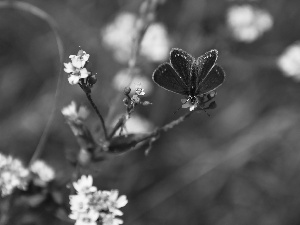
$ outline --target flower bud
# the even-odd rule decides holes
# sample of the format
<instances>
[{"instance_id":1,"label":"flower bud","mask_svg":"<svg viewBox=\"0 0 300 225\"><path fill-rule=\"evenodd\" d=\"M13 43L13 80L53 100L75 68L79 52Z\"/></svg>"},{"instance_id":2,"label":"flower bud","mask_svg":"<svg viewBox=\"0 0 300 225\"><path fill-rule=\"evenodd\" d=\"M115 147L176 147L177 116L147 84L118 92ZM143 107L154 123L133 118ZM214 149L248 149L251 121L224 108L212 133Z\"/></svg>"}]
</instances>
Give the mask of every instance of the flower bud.
<instances>
[{"instance_id":1,"label":"flower bud","mask_svg":"<svg viewBox=\"0 0 300 225\"><path fill-rule=\"evenodd\" d=\"M129 95L131 91L131 88L129 87L125 87L124 89L124 93L125 95Z\"/></svg>"}]
</instances>

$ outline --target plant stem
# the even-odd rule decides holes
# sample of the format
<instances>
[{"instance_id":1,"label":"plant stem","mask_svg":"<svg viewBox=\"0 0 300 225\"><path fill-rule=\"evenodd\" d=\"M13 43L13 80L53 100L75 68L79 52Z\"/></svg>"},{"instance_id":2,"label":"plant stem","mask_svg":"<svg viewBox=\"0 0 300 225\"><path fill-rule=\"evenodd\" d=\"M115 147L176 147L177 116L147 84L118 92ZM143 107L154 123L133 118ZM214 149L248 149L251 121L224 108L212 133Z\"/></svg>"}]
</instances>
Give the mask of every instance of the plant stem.
<instances>
[{"instance_id":1,"label":"plant stem","mask_svg":"<svg viewBox=\"0 0 300 225\"><path fill-rule=\"evenodd\" d=\"M88 99L95 111L99 118L100 119L104 134L105 138L106 141L108 137L107 135L107 132L104 120L100 112L97 107L93 101L90 93L86 92L85 92Z\"/></svg>"}]
</instances>

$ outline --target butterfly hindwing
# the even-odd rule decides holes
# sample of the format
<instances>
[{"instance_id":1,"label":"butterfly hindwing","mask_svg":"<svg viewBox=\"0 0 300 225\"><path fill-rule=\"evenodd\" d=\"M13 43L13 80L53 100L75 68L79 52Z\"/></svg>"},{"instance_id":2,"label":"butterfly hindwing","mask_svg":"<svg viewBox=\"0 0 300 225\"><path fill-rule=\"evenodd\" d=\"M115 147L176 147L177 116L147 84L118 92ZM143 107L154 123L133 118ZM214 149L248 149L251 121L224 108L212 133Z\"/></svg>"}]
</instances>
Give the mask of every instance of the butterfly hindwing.
<instances>
[{"instance_id":1,"label":"butterfly hindwing","mask_svg":"<svg viewBox=\"0 0 300 225\"><path fill-rule=\"evenodd\" d=\"M160 86L168 90L178 94L184 95L188 95L188 87L184 82L182 79L175 71L169 63L164 63L159 66L154 72L152 77L154 81L155 82Z\"/></svg>"},{"instance_id":2,"label":"butterfly hindwing","mask_svg":"<svg viewBox=\"0 0 300 225\"><path fill-rule=\"evenodd\" d=\"M205 78L199 85L196 91L195 95L197 95L204 94L216 89L218 87L224 82L225 78L225 73L223 69L220 66L216 65L209 71L209 72Z\"/></svg>"},{"instance_id":3,"label":"butterfly hindwing","mask_svg":"<svg viewBox=\"0 0 300 225\"><path fill-rule=\"evenodd\" d=\"M170 61L172 66L175 70L179 76L180 76L184 83L188 86L190 85L190 76L191 70L193 63L195 60L191 55L184 51L180 49L175 48L171 50L170 55Z\"/></svg>"}]
</instances>

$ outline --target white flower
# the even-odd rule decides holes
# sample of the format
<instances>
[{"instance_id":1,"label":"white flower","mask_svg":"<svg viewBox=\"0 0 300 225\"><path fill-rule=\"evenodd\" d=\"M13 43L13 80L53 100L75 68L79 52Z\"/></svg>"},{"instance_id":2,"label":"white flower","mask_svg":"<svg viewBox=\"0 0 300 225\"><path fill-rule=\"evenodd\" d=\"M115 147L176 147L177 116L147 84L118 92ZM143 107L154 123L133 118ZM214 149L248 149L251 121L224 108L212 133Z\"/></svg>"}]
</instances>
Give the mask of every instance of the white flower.
<instances>
[{"instance_id":1,"label":"white flower","mask_svg":"<svg viewBox=\"0 0 300 225\"><path fill-rule=\"evenodd\" d=\"M23 165L21 161L10 156L5 156L0 153L0 188L2 196L5 196L11 194L15 188L24 189L22 190L26 189L28 182L29 171L23 167Z\"/></svg>"},{"instance_id":2,"label":"white flower","mask_svg":"<svg viewBox=\"0 0 300 225\"><path fill-rule=\"evenodd\" d=\"M232 32L232 34L238 41L249 42L253 42L265 32L273 27L273 19L271 15L265 10L254 7L248 4L240 6L235 5L228 9L227 16L227 23Z\"/></svg>"},{"instance_id":3,"label":"white flower","mask_svg":"<svg viewBox=\"0 0 300 225\"><path fill-rule=\"evenodd\" d=\"M114 56L119 62L123 63L128 62L131 55L133 41L137 34L137 18L134 14L128 13L121 13L116 17L114 21L105 28L101 33L103 42L107 47L113 51ZM155 23L150 25L145 34L143 40L141 44L141 54L146 57L150 60L155 61L161 61L167 58L169 54L170 44L166 29L161 23Z\"/></svg>"},{"instance_id":4,"label":"white flower","mask_svg":"<svg viewBox=\"0 0 300 225\"><path fill-rule=\"evenodd\" d=\"M292 77L296 79L294 80L300 81L300 42L298 42L288 47L278 59L277 62L277 64L284 74Z\"/></svg>"},{"instance_id":5,"label":"white flower","mask_svg":"<svg viewBox=\"0 0 300 225\"><path fill-rule=\"evenodd\" d=\"M70 208L73 212L82 213L86 212L89 208L89 200L86 195L80 194L76 195L71 195L69 196L70 202Z\"/></svg>"},{"instance_id":6,"label":"white flower","mask_svg":"<svg viewBox=\"0 0 300 225\"><path fill-rule=\"evenodd\" d=\"M34 179L34 182L39 185L41 186L45 186L47 182L49 182L53 180L55 176L55 173L53 169L43 161L41 160L37 160L32 164L30 168L31 172L32 172L37 175L37 179Z\"/></svg>"},{"instance_id":7,"label":"white flower","mask_svg":"<svg viewBox=\"0 0 300 225\"><path fill-rule=\"evenodd\" d=\"M93 180L92 176L90 175L87 176L83 175L82 175L80 179L76 182L73 182L73 185L76 191L80 194L84 194L94 192L98 189L94 186L92 186Z\"/></svg>"},{"instance_id":8,"label":"white flower","mask_svg":"<svg viewBox=\"0 0 300 225\"><path fill-rule=\"evenodd\" d=\"M65 68L64 69L65 72L69 74L68 80L71 85L73 85L77 84L80 80L81 79L88 78L86 77L90 76L91 72L87 71L86 67L85 69L84 67L89 58L89 54L86 54L86 52L82 50L79 50L77 55L70 55L69 57L71 60L72 61L68 63L64 63Z\"/></svg>"},{"instance_id":9,"label":"white flower","mask_svg":"<svg viewBox=\"0 0 300 225\"><path fill-rule=\"evenodd\" d=\"M72 64L75 68L79 69L84 67L86 62L88 61L90 55L88 54L86 54L86 52L82 50L79 50L77 54L78 55L70 55L69 58L71 59L72 63Z\"/></svg>"},{"instance_id":10,"label":"white flower","mask_svg":"<svg viewBox=\"0 0 300 225\"><path fill-rule=\"evenodd\" d=\"M75 225L97 225L97 221L99 217L99 213L95 211L91 210L89 212L85 213L79 214L79 216L76 221Z\"/></svg>"},{"instance_id":11,"label":"white flower","mask_svg":"<svg viewBox=\"0 0 300 225\"><path fill-rule=\"evenodd\" d=\"M115 216L111 214L101 213L100 214L100 215L102 219L102 225L116 225L123 224L123 220L120 219L115 217Z\"/></svg>"},{"instance_id":12,"label":"white flower","mask_svg":"<svg viewBox=\"0 0 300 225\"><path fill-rule=\"evenodd\" d=\"M182 108L189 108L190 111L193 111L198 105L198 101L196 100L194 104L192 104L190 99L181 99L181 102L185 104L182 105Z\"/></svg>"},{"instance_id":13,"label":"white flower","mask_svg":"<svg viewBox=\"0 0 300 225\"><path fill-rule=\"evenodd\" d=\"M68 119L72 121L83 120L87 118L89 114L89 112L87 108L83 106L80 106L78 111L77 109L77 106L75 102L73 100L68 106L64 107L61 111L64 116Z\"/></svg>"},{"instance_id":14,"label":"white flower","mask_svg":"<svg viewBox=\"0 0 300 225\"><path fill-rule=\"evenodd\" d=\"M112 214L120 216L124 214L118 209L125 206L128 202L127 197L123 195L119 197L118 196L119 192L116 190L111 190L110 195L108 199L108 208L109 210Z\"/></svg>"},{"instance_id":15,"label":"white flower","mask_svg":"<svg viewBox=\"0 0 300 225\"><path fill-rule=\"evenodd\" d=\"M93 180L91 176L85 176L83 175L78 181L73 183L73 185L78 194L69 196L70 202L71 213L69 217L77 222L74 224L85 225L93 225L98 223L96 222L101 222L102 225L118 225L124 222L120 219L115 217L123 215L119 208L124 207L128 202L127 198L123 195L119 197L119 192L116 190L107 191L103 191L97 190L97 188L92 186Z\"/></svg>"},{"instance_id":16,"label":"white flower","mask_svg":"<svg viewBox=\"0 0 300 225\"><path fill-rule=\"evenodd\" d=\"M140 82L137 86L135 91L137 95L141 96L145 95L144 89L141 87L141 83Z\"/></svg>"},{"instance_id":17,"label":"white flower","mask_svg":"<svg viewBox=\"0 0 300 225\"><path fill-rule=\"evenodd\" d=\"M72 64L71 62L67 63L64 63L65 68L64 69L65 72L68 73L73 73L77 70L76 69Z\"/></svg>"},{"instance_id":18,"label":"white flower","mask_svg":"<svg viewBox=\"0 0 300 225\"><path fill-rule=\"evenodd\" d=\"M141 54L148 58L148 59L152 61L157 62L163 61L168 58L171 45L170 42L167 31L164 25L160 23L152 23L154 24L150 25L146 32L141 44Z\"/></svg>"}]
</instances>

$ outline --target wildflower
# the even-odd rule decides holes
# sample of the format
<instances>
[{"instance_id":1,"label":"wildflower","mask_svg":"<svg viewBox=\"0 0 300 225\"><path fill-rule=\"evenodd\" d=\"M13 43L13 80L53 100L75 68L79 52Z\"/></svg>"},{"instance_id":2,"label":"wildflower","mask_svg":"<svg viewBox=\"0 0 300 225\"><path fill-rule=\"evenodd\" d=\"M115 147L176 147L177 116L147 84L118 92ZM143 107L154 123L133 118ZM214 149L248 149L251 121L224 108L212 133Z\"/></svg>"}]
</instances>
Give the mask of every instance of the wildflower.
<instances>
[{"instance_id":1,"label":"wildflower","mask_svg":"<svg viewBox=\"0 0 300 225\"><path fill-rule=\"evenodd\" d=\"M120 208L125 206L128 202L128 201L125 195L119 196L118 190L105 191L97 190L97 187L92 186L93 180L91 176L85 176L83 175L78 181L73 183L73 185L78 194L70 196L71 214L68 216L72 219L76 220L75 225L94 225L100 222L104 225L118 225L124 222L120 219L115 216L120 216L124 214L120 210Z\"/></svg>"},{"instance_id":2,"label":"wildflower","mask_svg":"<svg viewBox=\"0 0 300 225\"><path fill-rule=\"evenodd\" d=\"M300 42L298 42L288 47L278 59L277 62L278 67L280 68L285 75L289 76L294 78L295 80L300 81Z\"/></svg>"},{"instance_id":3,"label":"wildflower","mask_svg":"<svg viewBox=\"0 0 300 225\"><path fill-rule=\"evenodd\" d=\"M90 72L85 68L84 67L89 58L89 54L86 54L86 52L82 50L79 50L77 55L70 55L69 57L71 60L72 61L68 63L64 63L65 68L64 69L65 72L69 74L68 80L71 85L77 84L80 80L80 79L84 79L89 77L91 74L91 72Z\"/></svg>"},{"instance_id":4,"label":"wildflower","mask_svg":"<svg viewBox=\"0 0 300 225\"><path fill-rule=\"evenodd\" d=\"M92 187L93 180L91 175L87 176L85 176L83 175L78 181L73 183L73 185L75 189L78 193L83 194L94 192L98 189L97 188L93 186Z\"/></svg>"},{"instance_id":5,"label":"wildflower","mask_svg":"<svg viewBox=\"0 0 300 225\"><path fill-rule=\"evenodd\" d=\"M82 50L79 50L77 54L78 55L70 55L69 58L71 59L72 63L72 64L75 68L80 69L84 67L86 62L88 61L90 55L88 54L86 54L86 52Z\"/></svg>"},{"instance_id":6,"label":"wildflower","mask_svg":"<svg viewBox=\"0 0 300 225\"><path fill-rule=\"evenodd\" d=\"M24 190L26 189L28 182L29 171L23 167L23 165L21 161L17 159L15 159L11 156L7 156L3 155L0 152L0 185L1 195L4 196L11 194L15 188L18 188Z\"/></svg>"},{"instance_id":7,"label":"wildflower","mask_svg":"<svg viewBox=\"0 0 300 225\"><path fill-rule=\"evenodd\" d=\"M53 169L43 161L41 160L37 160L31 165L30 169L32 173L36 175L36 176L34 179L34 183L40 186L44 186L49 182L53 180L55 176L55 173Z\"/></svg>"},{"instance_id":8,"label":"wildflower","mask_svg":"<svg viewBox=\"0 0 300 225\"><path fill-rule=\"evenodd\" d=\"M271 15L265 10L256 8L250 5L244 5L240 6L233 6L228 10L227 15L227 23L229 27L232 31L233 36L239 41L248 42L252 42L254 41L273 26L273 19Z\"/></svg>"},{"instance_id":9,"label":"wildflower","mask_svg":"<svg viewBox=\"0 0 300 225\"><path fill-rule=\"evenodd\" d=\"M77 111L77 106L75 102L73 100L68 106L64 107L61 111L64 116L68 119L72 121L83 120L87 118L89 114L89 113L88 109L84 106L80 106L78 110Z\"/></svg>"},{"instance_id":10,"label":"wildflower","mask_svg":"<svg viewBox=\"0 0 300 225\"><path fill-rule=\"evenodd\" d=\"M136 91L135 91L137 95L141 96L145 95L144 89L140 86L142 85L140 84L136 87Z\"/></svg>"}]
</instances>

